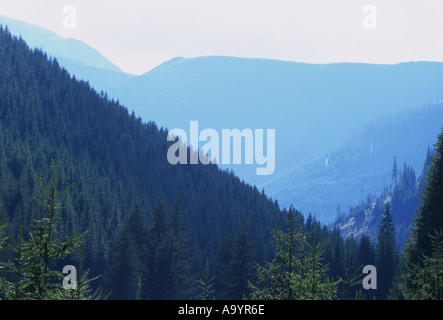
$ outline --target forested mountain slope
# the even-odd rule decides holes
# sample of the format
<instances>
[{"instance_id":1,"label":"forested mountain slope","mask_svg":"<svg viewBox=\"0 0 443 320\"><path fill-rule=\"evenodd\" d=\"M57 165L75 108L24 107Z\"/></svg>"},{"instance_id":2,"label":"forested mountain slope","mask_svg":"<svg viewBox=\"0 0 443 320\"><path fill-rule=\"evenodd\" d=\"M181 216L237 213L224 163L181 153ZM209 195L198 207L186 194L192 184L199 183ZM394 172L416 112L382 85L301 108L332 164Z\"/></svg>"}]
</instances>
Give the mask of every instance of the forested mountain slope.
<instances>
[{"instance_id":1,"label":"forested mountain slope","mask_svg":"<svg viewBox=\"0 0 443 320\"><path fill-rule=\"evenodd\" d=\"M83 249L84 257L83 262L93 275L105 273L106 269L110 266L115 238L135 206L139 205L144 220L149 223L151 214L159 198L163 199L166 209L171 212L177 199L181 199L183 210L183 223L189 226L191 233L190 245L195 253L191 262L193 270L200 270L206 258L213 259L223 238L231 233L235 233L240 222L244 221L253 238L257 262L268 258L271 253L269 228L280 226L281 214L277 204L255 188L243 183L231 173L222 171L214 165L174 166L168 163L166 157L168 148L172 143L167 141L167 132L157 127L154 122L144 123L116 102L93 90L87 83L75 81L55 60L49 60L42 52L29 49L24 41L15 39L7 32L0 30L0 202L4 209L3 221L8 225L8 234L17 235L22 224L26 235L32 222L41 214L41 210L33 198L41 193L35 174L40 175L45 182L51 178L50 159L54 159L62 188L74 183L74 187L64 196L63 202L65 206L62 223L59 227L61 236L88 230Z\"/></svg>"},{"instance_id":2,"label":"forested mountain slope","mask_svg":"<svg viewBox=\"0 0 443 320\"><path fill-rule=\"evenodd\" d=\"M285 184L286 171L304 165L338 149L352 133L371 122L377 121L382 117L390 117L399 112L423 106L443 99L443 62L411 62L388 65L353 63L314 64L273 60L216 56L188 58L176 58L164 63L144 74L107 88L108 94L132 109L144 119L155 119L159 126L189 130L189 120L199 120L199 128L213 128L219 132L223 129L275 129L276 171L270 176L257 176L253 165L229 165L239 177L251 183L264 185L268 180L279 176L281 185ZM286 197L284 193L273 193L277 199Z\"/></svg>"},{"instance_id":3,"label":"forested mountain slope","mask_svg":"<svg viewBox=\"0 0 443 320\"><path fill-rule=\"evenodd\" d=\"M390 116L383 117L369 123L350 134L344 142L332 152L326 153L314 160L302 165L295 166L261 184L259 188L264 188L267 194L278 199L280 204L287 206L293 202L301 212L311 212L316 215L324 222L332 222L336 216L337 211L346 212L353 206L359 205L370 194L375 197L381 193L384 188L392 186L391 172L395 158L399 170L403 170L405 162L417 175L421 174L428 148L434 144L435 140L443 125L443 105L440 101L439 102L400 112Z\"/></svg>"},{"instance_id":4,"label":"forested mountain slope","mask_svg":"<svg viewBox=\"0 0 443 320\"><path fill-rule=\"evenodd\" d=\"M11 34L22 38L31 49L36 48L40 49L45 52L51 57L56 59L60 65L68 70L70 74L81 80L88 81L97 91L101 91L105 85L109 85L130 79L133 75L124 72L95 49L82 41L72 38L64 38L51 31L41 27L0 15L0 25L6 26Z\"/></svg>"}]
</instances>

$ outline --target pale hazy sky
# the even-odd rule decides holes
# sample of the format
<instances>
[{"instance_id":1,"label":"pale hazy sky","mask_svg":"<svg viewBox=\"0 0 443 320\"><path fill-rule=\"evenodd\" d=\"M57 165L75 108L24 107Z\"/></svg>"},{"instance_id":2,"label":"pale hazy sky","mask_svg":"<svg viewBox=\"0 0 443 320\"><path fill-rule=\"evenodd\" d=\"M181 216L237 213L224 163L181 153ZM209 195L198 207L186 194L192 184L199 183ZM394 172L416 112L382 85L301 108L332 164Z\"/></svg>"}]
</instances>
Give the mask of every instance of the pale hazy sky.
<instances>
[{"instance_id":1,"label":"pale hazy sky","mask_svg":"<svg viewBox=\"0 0 443 320\"><path fill-rule=\"evenodd\" d=\"M265 58L318 63L343 62L393 63L418 60L443 61L443 0L239 0L0 0L0 14L47 28L63 36L80 39L95 48L126 72L141 74L175 56L190 57L212 55L222 55ZM65 30L63 23L67 16L62 10L67 4L76 7L77 29Z\"/></svg>"}]
</instances>

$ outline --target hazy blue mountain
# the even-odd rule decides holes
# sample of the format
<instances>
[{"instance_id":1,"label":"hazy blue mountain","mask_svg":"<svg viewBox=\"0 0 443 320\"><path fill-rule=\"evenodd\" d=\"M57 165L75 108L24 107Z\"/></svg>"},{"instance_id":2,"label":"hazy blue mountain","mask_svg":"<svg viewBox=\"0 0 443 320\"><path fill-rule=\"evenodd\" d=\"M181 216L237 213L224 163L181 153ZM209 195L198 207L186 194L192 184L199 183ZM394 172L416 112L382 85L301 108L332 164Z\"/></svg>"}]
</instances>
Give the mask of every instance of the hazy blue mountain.
<instances>
[{"instance_id":1,"label":"hazy blue mountain","mask_svg":"<svg viewBox=\"0 0 443 320\"><path fill-rule=\"evenodd\" d=\"M443 62L413 62L390 65L378 65L358 63L313 64L261 59L222 57L175 58L140 76L128 75L94 49L76 39L64 39L49 30L0 16L0 24L6 24L13 34L19 34L32 47L40 47L78 78L88 80L95 89L105 91L146 121L153 121L167 129L180 128L188 132L190 120L199 120L199 130L214 128L220 134L222 129L276 129L276 169L272 176L256 176L256 165L225 165L247 182L258 186L284 206L294 205L304 212L312 212L326 221L330 221L335 217L337 205L345 210L370 192L378 193L387 182L385 174L390 168L395 154L400 167L405 160L417 170L421 164L428 144L432 143L438 129L443 123L439 106L397 115L403 111L418 108L443 99ZM401 127L401 134L391 128Z\"/></svg>"},{"instance_id":2,"label":"hazy blue mountain","mask_svg":"<svg viewBox=\"0 0 443 320\"><path fill-rule=\"evenodd\" d=\"M294 203L301 210L316 213L327 220L333 219L338 204L345 208L351 199L357 201L368 192L378 192L384 183L382 170L389 170L395 153L386 153L389 165L384 161L364 163L357 162L349 163L352 159L358 159L365 150L343 148L355 139L355 149L366 134L362 127L383 117L390 117L399 112L423 106L443 98L443 64L436 62L413 62L390 65L379 65L356 63L312 64L250 58L215 57L175 58L140 76L108 88L107 92L145 119L153 119L160 127L189 129L189 120L198 120L200 131L205 128L213 128L220 132L224 128L276 129L276 169L274 175L257 177L255 173L255 165L230 165L235 173L249 182L257 184L284 206ZM379 139L373 142L373 151L380 157L379 149L397 152L400 161L416 164L423 161L430 138L435 136L435 128L442 124L441 118L430 116L436 124L431 128L425 120L403 136L399 135L389 139L381 135L374 135ZM352 163L352 170L360 175L358 179L344 170L332 171L340 156L344 168ZM415 159L409 159L409 145L419 148ZM387 121L391 125L405 120L397 116ZM325 169L325 158L329 157L329 171L322 173L321 168ZM341 178L338 173L347 173Z\"/></svg>"},{"instance_id":3,"label":"hazy blue mountain","mask_svg":"<svg viewBox=\"0 0 443 320\"><path fill-rule=\"evenodd\" d=\"M443 103L435 103L424 107L398 113L392 116L386 116L363 127L353 132L339 148L311 162L289 169L261 185L271 197L276 197L283 206L292 203L304 212L308 211L320 217L322 221L329 222L333 219L340 206L340 212L347 212L352 207L365 200L369 193L377 197L383 189L392 185L391 176L395 156L398 168L402 170L405 163L413 168L417 175L421 174L426 156L428 147L432 147L443 125Z\"/></svg>"},{"instance_id":4,"label":"hazy blue mountain","mask_svg":"<svg viewBox=\"0 0 443 320\"><path fill-rule=\"evenodd\" d=\"M421 171L416 171L406 163L401 166L397 165L397 170L391 172L387 178L391 177L391 184L387 186L378 194L369 195L356 205L352 206L348 212L340 212L330 227L337 227L340 231L341 235L346 238L351 237L358 238L363 235L368 236L375 244L379 232L386 201L390 203L392 217L395 229L396 242L401 251L406 241L410 235L410 231L413 227L413 221L417 216L417 210L419 206L419 198L423 191L423 187L426 183L425 179L429 167L432 163L431 157L434 155L433 146L429 146L427 153L425 162L423 163Z\"/></svg>"},{"instance_id":5,"label":"hazy blue mountain","mask_svg":"<svg viewBox=\"0 0 443 320\"><path fill-rule=\"evenodd\" d=\"M212 128L217 130L237 128L266 129L271 128L276 129L276 174L296 164L303 163L336 149L351 132L378 118L436 101L443 97L443 63L425 62L415 62L392 65L378 65L351 63L325 64L321 65L271 60L224 57L202 57L189 59L177 58L163 64L149 72L107 89L110 96L115 97L146 120L150 119L169 129L176 128L189 129L189 120L199 120L199 129ZM240 168L234 167L234 171L251 183L263 182L268 176L261 180L255 176L255 166Z\"/></svg>"},{"instance_id":6,"label":"hazy blue mountain","mask_svg":"<svg viewBox=\"0 0 443 320\"><path fill-rule=\"evenodd\" d=\"M105 86L123 81L132 77L132 75L123 72L119 67L114 64L95 49L83 42L73 38L63 38L51 31L41 27L9 18L4 16L0 16L0 25L7 26L8 30L14 35L22 37L31 48L40 48L51 57L56 57L61 66L65 67L71 74L76 76L76 78L88 81L99 90L103 89Z\"/></svg>"}]
</instances>

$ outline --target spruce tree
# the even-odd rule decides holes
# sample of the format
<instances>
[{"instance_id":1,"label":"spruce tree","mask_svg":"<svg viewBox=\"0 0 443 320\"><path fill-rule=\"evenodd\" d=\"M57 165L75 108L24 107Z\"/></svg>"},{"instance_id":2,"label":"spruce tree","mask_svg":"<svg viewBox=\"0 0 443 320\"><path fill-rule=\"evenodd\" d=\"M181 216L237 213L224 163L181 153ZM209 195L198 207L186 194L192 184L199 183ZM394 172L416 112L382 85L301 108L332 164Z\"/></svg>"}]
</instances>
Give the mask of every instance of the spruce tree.
<instances>
[{"instance_id":1,"label":"spruce tree","mask_svg":"<svg viewBox=\"0 0 443 320\"><path fill-rule=\"evenodd\" d=\"M215 272L217 275L215 282L215 289L217 293L217 298L221 300L225 300L230 299L231 287L231 264L233 253L233 241L231 235L225 235L225 237L218 249L216 257L216 263Z\"/></svg>"},{"instance_id":2,"label":"spruce tree","mask_svg":"<svg viewBox=\"0 0 443 320\"><path fill-rule=\"evenodd\" d=\"M313 233L313 238L310 244L307 240L308 235L304 230L301 214L297 211L296 212L291 204L288 214L285 231L273 230L275 249L275 257L271 262L267 262L265 266L257 265L257 284L250 283L251 291L250 298L262 300L286 300L333 299L336 295L338 281L331 283L328 276L328 266L323 263L328 239L317 241L315 233Z\"/></svg>"},{"instance_id":3,"label":"spruce tree","mask_svg":"<svg viewBox=\"0 0 443 320\"><path fill-rule=\"evenodd\" d=\"M215 290L211 288L214 286L214 279L215 279L217 275L215 275L211 276L210 265L209 259L206 259L205 267L204 268L201 272L200 276L197 281L199 290L200 292L200 299L203 300L210 300L215 298Z\"/></svg>"},{"instance_id":4,"label":"spruce tree","mask_svg":"<svg viewBox=\"0 0 443 320\"><path fill-rule=\"evenodd\" d=\"M391 179L393 184L397 184L398 180L398 169L395 155L394 157L394 161L391 175Z\"/></svg>"},{"instance_id":5,"label":"spruce tree","mask_svg":"<svg viewBox=\"0 0 443 320\"><path fill-rule=\"evenodd\" d=\"M406 299L414 292L419 292L421 289L417 280L417 267L423 267L423 256L428 257L432 256L432 239L429 235L434 234L434 230L439 230L443 228L443 127L441 132L438 137L437 142L434 147L433 154L430 158L430 162L427 161L428 168L426 172L426 176L424 180L421 184L422 186L416 218L414 219L410 237L406 243L402 254L401 273L397 283L398 289Z\"/></svg>"},{"instance_id":6,"label":"spruce tree","mask_svg":"<svg viewBox=\"0 0 443 320\"><path fill-rule=\"evenodd\" d=\"M181 199L178 197L175 202L171 222L171 228L172 232L169 233L170 241L170 258L169 260L171 264L169 277L171 279L169 287L168 299L187 299L193 296L192 288L194 288L192 270L192 260L193 256L190 244L191 236L189 228L183 221L184 211Z\"/></svg>"},{"instance_id":7,"label":"spruce tree","mask_svg":"<svg viewBox=\"0 0 443 320\"><path fill-rule=\"evenodd\" d=\"M378 233L375 254L375 259L377 271L377 290L376 295L378 299L386 299L390 289L392 286L398 263L398 250L395 238L395 231L392 218L390 202L386 201L383 215L380 224L379 232Z\"/></svg>"},{"instance_id":8,"label":"spruce tree","mask_svg":"<svg viewBox=\"0 0 443 320\"><path fill-rule=\"evenodd\" d=\"M304 242L305 250L302 265L302 272L300 277L293 277L292 284L294 291L303 292L305 296L301 296L300 299L308 300L331 300L335 298L337 293L337 285L342 280L338 280L335 282L330 282L330 277L328 276L329 266L324 263L326 248L328 246L329 240L327 239L317 240L317 222L314 220L312 232ZM313 239L309 241L308 239Z\"/></svg>"},{"instance_id":9,"label":"spruce tree","mask_svg":"<svg viewBox=\"0 0 443 320\"><path fill-rule=\"evenodd\" d=\"M299 256L303 251L303 242L306 237L301 220L301 214L291 205L288 212L285 231L275 230L273 232L275 251L275 256L272 262L267 262L265 266L258 265L257 276L258 287L251 283L251 293L250 297L253 299L266 300L297 300L301 293L294 291L292 282L296 272L300 270L302 266L302 262Z\"/></svg>"},{"instance_id":10,"label":"spruce tree","mask_svg":"<svg viewBox=\"0 0 443 320\"><path fill-rule=\"evenodd\" d=\"M112 264L109 269L109 273L105 275L105 286L107 290L111 291L111 299L125 300L128 299L135 299L137 281L141 274L142 270L141 252L138 249L136 235L137 231L134 227L138 229L143 228L143 224L134 224L137 209L131 214L130 218L121 231L120 231L113 249Z\"/></svg>"},{"instance_id":11,"label":"spruce tree","mask_svg":"<svg viewBox=\"0 0 443 320\"><path fill-rule=\"evenodd\" d=\"M408 250L416 257L414 262L417 262L418 258L422 253L426 255L431 255L432 248L431 241L428 235L433 233L435 229L443 228L443 127L434 149L434 154L431 158L431 164L428 168L422 192L420 196L420 204L417 213L412 232L412 243Z\"/></svg>"},{"instance_id":12,"label":"spruce tree","mask_svg":"<svg viewBox=\"0 0 443 320\"><path fill-rule=\"evenodd\" d=\"M430 256L423 255L421 258L421 264L417 264L415 267L416 276L413 281L415 285L419 289L414 292L408 297L412 299L429 300L443 300L443 228L433 234L428 234L432 247L432 252Z\"/></svg>"},{"instance_id":13,"label":"spruce tree","mask_svg":"<svg viewBox=\"0 0 443 320\"><path fill-rule=\"evenodd\" d=\"M249 296L249 291L250 289L248 285L249 281L254 281L255 272L253 265L254 247L252 241L251 236L247 230L246 223L243 221L238 228L238 233L236 239L234 240L233 247L232 257L228 267L228 293L229 299L238 300L242 299L245 296Z\"/></svg>"},{"instance_id":14,"label":"spruce tree","mask_svg":"<svg viewBox=\"0 0 443 320\"><path fill-rule=\"evenodd\" d=\"M375 256L374 249L373 244L372 244L370 239L368 235L363 234L360 239L358 245L358 263L364 266L367 265L374 265L374 254Z\"/></svg>"},{"instance_id":15,"label":"spruce tree","mask_svg":"<svg viewBox=\"0 0 443 320\"><path fill-rule=\"evenodd\" d=\"M174 235L175 231L171 226L171 220L166 207L163 197L160 196L156 201L151 216L151 220L152 224L148 231L147 246L146 256L144 258L144 273L142 277L145 281L144 290L142 296L146 299L158 299L165 300L173 298L175 289L174 284L174 277L173 272L175 272L176 263L175 248L178 244Z\"/></svg>"},{"instance_id":16,"label":"spruce tree","mask_svg":"<svg viewBox=\"0 0 443 320\"><path fill-rule=\"evenodd\" d=\"M72 185L59 193L58 189L59 180L53 159L51 164L52 174L52 183L50 187L46 187L41 178L37 174L37 179L43 192L44 198L41 200L36 198L37 202L46 210L46 215L40 219L35 220L28 245L28 249L30 252L28 265L26 269L26 275L24 288L30 295L30 299L44 299L56 288L60 286L56 283L62 278L60 271L51 270L51 263L64 258L78 247L82 238L86 232L75 236L66 236L66 240L62 241L57 236L57 229L56 224L61 218L62 205L58 201L59 197L68 191Z\"/></svg>"},{"instance_id":17,"label":"spruce tree","mask_svg":"<svg viewBox=\"0 0 443 320\"><path fill-rule=\"evenodd\" d=\"M0 209L0 254L4 253L4 252L8 249L4 247L7 239L8 237L4 235L6 227L8 227L3 222L2 217L3 219L3 206L1 206ZM5 262L1 261L0 262L0 298L2 293L4 294L7 289L9 283L6 280L3 276L2 272L6 271L5 270Z\"/></svg>"},{"instance_id":18,"label":"spruce tree","mask_svg":"<svg viewBox=\"0 0 443 320\"><path fill-rule=\"evenodd\" d=\"M40 218L36 218L30 232L30 240L25 242L23 234L23 227L20 228L17 244L9 246L16 252L14 261L8 262L5 264L8 270L15 275L13 282L3 282L3 291L6 299L64 299L67 297L62 290L62 282L63 276L61 271L53 269L78 247L85 233L69 236L65 236L65 240L62 240L58 233L57 225L61 218L61 211L63 208L58 200L62 195L68 191L70 187L59 193L58 189L59 180L53 160L51 164L52 174L52 183L50 187L46 187L41 178L37 174L37 178L44 196L42 200L36 199L38 203L46 210L45 216Z\"/></svg>"},{"instance_id":19,"label":"spruce tree","mask_svg":"<svg viewBox=\"0 0 443 320\"><path fill-rule=\"evenodd\" d=\"M55 300L104 300L108 298L110 293L104 296L101 289L97 288L94 290L91 285L91 282L97 280L100 276L89 278L89 272L88 268L83 274L81 269L82 263L82 246L80 246L79 253L78 261L76 269L77 274L80 275L80 278L76 280L74 285L69 289L63 288L57 288L52 292L48 294L48 299Z\"/></svg>"}]
</instances>

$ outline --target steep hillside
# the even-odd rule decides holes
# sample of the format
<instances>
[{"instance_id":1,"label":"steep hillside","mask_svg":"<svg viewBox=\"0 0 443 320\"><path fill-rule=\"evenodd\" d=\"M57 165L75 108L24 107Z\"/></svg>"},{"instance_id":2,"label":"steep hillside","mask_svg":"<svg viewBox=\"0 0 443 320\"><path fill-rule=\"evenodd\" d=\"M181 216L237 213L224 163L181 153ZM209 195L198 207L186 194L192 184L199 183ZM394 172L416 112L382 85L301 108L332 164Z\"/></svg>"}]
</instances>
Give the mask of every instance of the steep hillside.
<instances>
[{"instance_id":1,"label":"steep hillside","mask_svg":"<svg viewBox=\"0 0 443 320\"><path fill-rule=\"evenodd\" d=\"M385 178L391 180L391 185L378 194L368 195L367 198L351 208L345 213L340 213L331 226L338 228L344 237L358 238L365 235L375 242L379 229L384 207L386 201L390 201L393 221L395 228L397 245L401 251L410 234L413 220L417 217L417 210L419 206L419 196L425 183L424 178L426 175L433 149L430 147L420 175L417 177L413 168L405 164L402 166L393 166L390 174Z\"/></svg>"},{"instance_id":2,"label":"steep hillside","mask_svg":"<svg viewBox=\"0 0 443 320\"><path fill-rule=\"evenodd\" d=\"M63 224L58 228L63 235L89 230L84 244L84 263L92 275L103 274L109 266L115 238L131 211L139 204L144 219L148 222L155 203L160 197L164 200L167 210L171 210L175 201L180 197L183 207L183 221L191 230L191 241L195 254L192 261L192 267L200 271L205 258L214 259L221 240L227 235L235 233L240 222L245 221L248 231L253 237L257 261L267 260L272 252L269 229L280 225L281 219L279 207L255 188L243 183L231 173L222 171L214 165L174 166L168 163L166 156L168 148L172 143L167 141L167 132L151 122L145 123L129 113L125 107L95 91L86 83L75 81L55 60L50 60L40 51L30 50L24 41L12 38L10 34L0 29L0 160L0 202L4 209L3 222L8 223L8 234L17 235L22 224L26 235L35 218L40 216L41 212L33 197L42 194L35 176L35 172L47 182L51 176L50 168L51 158L55 161L61 184L60 188L75 183L74 187L62 198L66 208L63 213Z\"/></svg>"},{"instance_id":3,"label":"steep hillside","mask_svg":"<svg viewBox=\"0 0 443 320\"><path fill-rule=\"evenodd\" d=\"M124 81L130 79L132 75L124 73L121 69L105 57L99 52L82 41L72 38L63 38L53 32L43 28L27 23L9 18L4 16L0 16L0 24L8 28L9 32L14 35L22 38L27 43L30 48L37 48L41 49L51 57L55 57L61 66L67 69L71 75L75 75L77 79L89 81L92 86L99 91L106 86Z\"/></svg>"},{"instance_id":4,"label":"steep hillside","mask_svg":"<svg viewBox=\"0 0 443 320\"><path fill-rule=\"evenodd\" d=\"M336 215L338 206L344 213L366 199L367 194L377 195L386 187L390 187L391 183L390 176L395 158L400 170L405 162L416 172L421 172L426 155L427 148L435 143L435 139L443 125L443 103L437 103L403 112L374 121L349 135L343 144L333 152L327 153L310 163L294 167L273 178L261 185L269 195L278 199L279 203L286 206L293 202L303 212L311 212L319 217L323 222L332 222Z\"/></svg>"},{"instance_id":5,"label":"steep hillside","mask_svg":"<svg viewBox=\"0 0 443 320\"><path fill-rule=\"evenodd\" d=\"M188 132L191 119L199 121L199 129L212 128L220 133L222 129L276 129L276 161L274 173L270 176L256 176L256 165L221 165L222 168L233 169L236 175L261 189L287 207L293 203L304 212L313 212L325 222L331 222L335 216L337 206L346 211L369 193L378 193L386 183L385 174L396 155L400 164L405 161L417 171L422 161L422 154L441 124L441 108L401 115L395 113L426 105L443 99L442 80L443 68L441 63L415 62L392 65L376 65L353 63L343 63L319 65L270 60L223 57L175 58L140 76L132 76L124 73L94 49L75 39L62 39L51 31L0 16L0 23L6 24L16 34L20 34L32 46L42 47L51 56L56 56L59 63L78 79L87 80L97 90L105 90L109 96L121 102L145 121L155 120L159 127L180 128Z\"/></svg>"},{"instance_id":6,"label":"steep hillside","mask_svg":"<svg viewBox=\"0 0 443 320\"><path fill-rule=\"evenodd\" d=\"M397 112L425 105L443 99L443 64L431 62L414 62L391 65L376 65L356 63L311 64L271 60L212 56L193 58L175 58L142 75L107 89L108 94L122 102L144 119L154 119L159 126L189 130L189 120L199 120L199 128L213 128L219 132L224 128L276 129L276 175L296 165L305 164L326 154L334 152L353 131L384 116L391 116ZM255 176L255 165L229 165L240 177L251 183L263 183L274 176Z\"/></svg>"}]
</instances>

